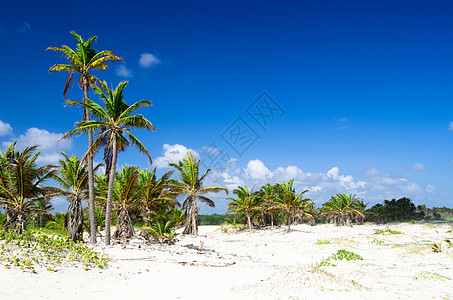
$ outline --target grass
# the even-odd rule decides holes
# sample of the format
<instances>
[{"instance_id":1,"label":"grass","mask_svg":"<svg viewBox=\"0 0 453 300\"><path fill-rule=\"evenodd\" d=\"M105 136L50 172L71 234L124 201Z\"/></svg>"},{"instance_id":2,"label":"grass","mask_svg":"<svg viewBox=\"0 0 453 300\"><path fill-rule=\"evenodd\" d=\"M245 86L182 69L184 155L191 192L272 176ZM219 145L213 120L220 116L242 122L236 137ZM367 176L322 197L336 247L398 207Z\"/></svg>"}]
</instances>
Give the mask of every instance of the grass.
<instances>
[{"instance_id":1,"label":"grass","mask_svg":"<svg viewBox=\"0 0 453 300\"><path fill-rule=\"evenodd\" d=\"M105 268L108 262L108 258L103 256L80 243L76 243L69 239L61 237L57 235L49 235L45 233L28 231L21 234L11 231L0 230L0 263L3 263L5 268L15 267L25 271L36 273L38 269L50 271L58 271L57 267L63 264L68 264L88 270L92 268Z\"/></svg>"},{"instance_id":2,"label":"grass","mask_svg":"<svg viewBox=\"0 0 453 300\"><path fill-rule=\"evenodd\" d=\"M374 235L394 235L403 234L402 232L390 229L388 226L386 229L380 229L375 231Z\"/></svg>"},{"instance_id":3,"label":"grass","mask_svg":"<svg viewBox=\"0 0 453 300\"><path fill-rule=\"evenodd\" d=\"M329 244L333 243L328 239L325 239L323 240L317 240L316 244L319 245Z\"/></svg>"},{"instance_id":4,"label":"grass","mask_svg":"<svg viewBox=\"0 0 453 300\"><path fill-rule=\"evenodd\" d=\"M384 244L385 242L381 240L375 239L374 239L369 243L378 244Z\"/></svg>"},{"instance_id":5,"label":"grass","mask_svg":"<svg viewBox=\"0 0 453 300\"><path fill-rule=\"evenodd\" d=\"M363 260L363 257L353 252L348 251L344 249L340 249L329 257L325 259L318 264L320 266L336 266L332 261L344 260L348 261Z\"/></svg>"},{"instance_id":6,"label":"grass","mask_svg":"<svg viewBox=\"0 0 453 300\"><path fill-rule=\"evenodd\" d=\"M434 273L426 271L422 271L421 273L413 278L415 280L423 279L426 280L434 280L445 281L452 280L452 279L446 276L436 273Z\"/></svg>"}]
</instances>

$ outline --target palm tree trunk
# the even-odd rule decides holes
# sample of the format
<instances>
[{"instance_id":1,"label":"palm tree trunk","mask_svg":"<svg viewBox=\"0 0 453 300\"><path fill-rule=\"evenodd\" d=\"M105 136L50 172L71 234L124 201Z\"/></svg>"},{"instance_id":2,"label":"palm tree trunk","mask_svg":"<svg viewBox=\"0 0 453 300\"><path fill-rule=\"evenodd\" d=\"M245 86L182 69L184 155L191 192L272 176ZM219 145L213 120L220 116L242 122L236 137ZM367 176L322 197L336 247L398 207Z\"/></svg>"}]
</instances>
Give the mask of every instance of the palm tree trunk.
<instances>
[{"instance_id":1,"label":"palm tree trunk","mask_svg":"<svg viewBox=\"0 0 453 300\"><path fill-rule=\"evenodd\" d=\"M93 161L93 157L92 153L88 153L88 187L89 197L88 202L89 212L90 234L90 240L91 244L96 244L96 237L97 231L96 227L95 210L95 205L94 200L95 196L94 191L94 180ZM84 79L83 86L83 98L85 104L88 98L88 84L87 79ZM93 132L89 130L88 135L88 147L90 148L93 143ZM84 118L86 120L90 120L88 107L85 107Z\"/></svg>"},{"instance_id":2,"label":"palm tree trunk","mask_svg":"<svg viewBox=\"0 0 453 300\"><path fill-rule=\"evenodd\" d=\"M189 205L189 209L186 221L186 226L183 232L183 234L197 235L198 233L198 210L195 199L193 198L192 198Z\"/></svg>"},{"instance_id":3,"label":"palm tree trunk","mask_svg":"<svg viewBox=\"0 0 453 300\"><path fill-rule=\"evenodd\" d=\"M105 243L106 245L110 245L110 236L111 214L112 209L113 191L116 171L117 155L117 141L115 136L113 137L112 154L112 162L109 179L108 186L108 191L106 209L105 232Z\"/></svg>"},{"instance_id":4,"label":"palm tree trunk","mask_svg":"<svg viewBox=\"0 0 453 300\"><path fill-rule=\"evenodd\" d=\"M248 213L246 214L247 218L247 222L248 224L249 230L252 230L252 225L250 213Z\"/></svg>"}]
</instances>

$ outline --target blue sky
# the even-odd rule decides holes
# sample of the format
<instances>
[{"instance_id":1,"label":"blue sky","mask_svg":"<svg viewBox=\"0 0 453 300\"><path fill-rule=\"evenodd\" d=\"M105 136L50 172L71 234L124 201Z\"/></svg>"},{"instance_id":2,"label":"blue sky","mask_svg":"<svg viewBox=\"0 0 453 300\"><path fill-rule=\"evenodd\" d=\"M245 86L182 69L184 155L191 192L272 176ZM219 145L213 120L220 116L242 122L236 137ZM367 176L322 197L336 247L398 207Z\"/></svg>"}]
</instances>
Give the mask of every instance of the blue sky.
<instances>
[{"instance_id":1,"label":"blue sky","mask_svg":"<svg viewBox=\"0 0 453 300\"><path fill-rule=\"evenodd\" d=\"M0 124L0 139L2 151L9 141L19 140L19 145L41 144L42 162L56 163L60 150L82 156L86 142L82 137L57 144L59 136L73 128L74 122L81 118L81 109L65 107L62 93L67 74L47 73L52 64L65 62L59 54L44 50L50 46L75 46L75 40L69 32L74 30L85 38L98 35L97 50L114 50L126 63L113 63L108 70L94 74L113 85L123 80L131 81L125 90L125 100L130 103L148 98L155 104L141 112L158 127L155 133L135 131L163 172L166 163L182 158L189 149L197 153L206 165L217 170L208 183L233 188L239 184L252 186L289 180L294 177L297 191L310 190L306 195L320 205L336 193L355 193L372 204L388 199L408 196L417 204L453 207L453 122L453 34L452 3L448 1L382 1L375 3L360 1L224 1L146 1L91 1L88 7L75 7L71 2L31 1L13 1L3 5L0 15L1 54L3 58L0 76L1 97ZM128 164L150 168L146 158L133 149L119 155L119 165ZM202 208L202 213L225 212L225 196L216 195L217 208L213 209ZM238 141L246 146L234 145L230 132L248 130L249 136ZM254 120L250 112L269 113L264 127ZM207 154L221 154L225 163L208 163ZM70 92L70 98L80 100L81 93L75 84ZM65 211L67 205L60 199L55 202L56 207ZM271 106L279 107L271 117L265 101ZM270 98L260 98L264 91ZM245 143L251 138L254 144Z\"/></svg>"}]
</instances>

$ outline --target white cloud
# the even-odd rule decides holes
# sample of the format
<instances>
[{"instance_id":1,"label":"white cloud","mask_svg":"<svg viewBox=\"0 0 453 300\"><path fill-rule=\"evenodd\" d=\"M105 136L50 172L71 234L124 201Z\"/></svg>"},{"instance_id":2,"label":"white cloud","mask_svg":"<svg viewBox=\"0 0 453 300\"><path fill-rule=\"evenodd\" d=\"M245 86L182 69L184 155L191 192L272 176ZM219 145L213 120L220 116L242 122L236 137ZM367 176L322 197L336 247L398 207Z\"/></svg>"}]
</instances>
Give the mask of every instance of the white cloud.
<instances>
[{"instance_id":1,"label":"white cloud","mask_svg":"<svg viewBox=\"0 0 453 300\"><path fill-rule=\"evenodd\" d=\"M417 163L411 167L411 170L416 172L419 171L424 171L426 170L426 166L420 163Z\"/></svg>"},{"instance_id":2,"label":"white cloud","mask_svg":"<svg viewBox=\"0 0 453 300\"><path fill-rule=\"evenodd\" d=\"M71 149L72 145L71 140L63 140L59 142L60 138L64 135L61 133L52 133L44 129L33 128L29 128L25 133L17 138L11 140L7 142L1 142L4 149L11 143L17 139L16 148L22 150L27 147L32 146L39 145L38 151L42 152L41 153L37 161L38 163L47 164L56 164L61 157L59 152L65 150Z\"/></svg>"},{"instance_id":3,"label":"white cloud","mask_svg":"<svg viewBox=\"0 0 453 300\"><path fill-rule=\"evenodd\" d=\"M154 160L153 164L157 166L157 168L167 168L169 163L176 163L182 160L186 157L188 152L192 152L195 156L195 157L199 157L198 153L197 152L182 145L178 144L171 145L169 144L164 144L163 147L163 156L159 157L155 159Z\"/></svg>"},{"instance_id":4,"label":"white cloud","mask_svg":"<svg viewBox=\"0 0 453 300\"><path fill-rule=\"evenodd\" d=\"M341 122L347 122L350 120L346 117L341 117L343 118L337 118L334 120Z\"/></svg>"},{"instance_id":5,"label":"white cloud","mask_svg":"<svg viewBox=\"0 0 453 300\"><path fill-rule=\"evenodd\" d=\"M453 130L453 122L452 120L449 124L449 126L448 130Z\"/></svg>"},{"instance_id":6,"label":"white cloud","mask_svg":"<svg viewBox=\"0 0 453 300\"><path fill-rule=\"evenodd\" d=\"M0 120L0 136L3 136L11 134L13 129L9 123L6 123Z\"/></svg>"},{"instance_id":7,"label":"white cloud","mask_svg":"<svg viewBox=\"0 0 453 300\"><path fill-rule=\"evenodd\" d=\"M429 184L427 184L425 189L427 193L434 193L435 189L435 187L433 185Z\"/></svg>"},{"instance_id":8,"label":"white cloud","mask_svg":"<svg viewBox=\"0 0 453 300\"><path fill-rule=\"evenodd\" d=\"M24 23L20 28L19 27L17 31L20 32L24 32L31 31L31 27L29 23L25 22Z\"/></svg>"},{"instance_id":9,"label":"white cloud","mask_svg":"<svg viewBox=\"0 0 453 300\"><path fill-rule=\"evenodd\" d=\"M158 64L160 64L160 60L155 56L152 54L148 53L144 53L140 55L139 64L140 66L144 68L148 68L154 66Z\"/></svg>"},{"instance_id":10,"label":"white cloud","mask_svg":"<svg viewBox=\"0 0 453 300\"><path fill-rule=\"evenodd\" d=\"M273 174L264 164L261 160L255 159L257 160L252 160L248 163L246 168L244 169L245 173L245 175L253 180L257 180L270 179L273 175Z\"/></svg>"},{"instance_id":11,"label":"white cloud","mask_svg":"<svg viewBox=\"0 0 453 300\"><path fill-rule=\"evenodd\" d=\"M116 74L121 77L129 78L132 77L132 71L124 66L126 65L121 65L116 68Z\"/></svg>"}]
</instances>

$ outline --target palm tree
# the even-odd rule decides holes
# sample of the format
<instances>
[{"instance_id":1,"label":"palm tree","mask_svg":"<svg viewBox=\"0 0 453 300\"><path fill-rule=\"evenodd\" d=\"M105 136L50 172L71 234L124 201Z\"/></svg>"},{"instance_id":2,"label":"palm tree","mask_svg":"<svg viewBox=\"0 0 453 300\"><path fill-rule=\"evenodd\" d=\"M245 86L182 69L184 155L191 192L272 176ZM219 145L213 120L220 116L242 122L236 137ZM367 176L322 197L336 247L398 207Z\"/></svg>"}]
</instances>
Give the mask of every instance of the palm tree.
<instances>
[{"instance_id":1,"label":"palm tree","mask_svg":"<svg viewBox=\"0 0 453 300\"><path fill-rule=\"evenodd\" d=\"M141 191L141 197L140 206L144 220L147 225L151 225L152 215L168 213L168 210L180 204L174 199L176 195L169 190L169 183L170 177L174 171L170 171L165 173L158 179L156 175L156 168L151 172L147 169L140 171L139 176L139 183Z\"/></svg>"},{"instance_id":2,"label":"palm tree","mask_svg":"<svg viewBox=\"0 0 453 300\"><path fill-rule=\"evenodd\" d=\"M99 95L100 99L105 104L105 109L88 98L85 103L77 101L68 101L72 105L79 104L83 105L89 109L90 114L96 119L77 122L75 129L65 134L62 138L68 138L76 134L79 135L92 131L97 132L97 137L85 155L91 155L104 146L105 140L108 140L108 146L109 150L112 154L110 173L108 180L108 189L106 206L105 239L106 245L110 245L110 230L112 206L114 183L115 179L117 158L119 150L123 150L131 144L137 148L140 152L145 153L148 157L151 164L152 162L151 157L145 146L129 131L134 128L142 128L150 131L155 129L154 125L141 115L134 115L133 113L140 108L153 105L147 100L140 100L129 106L123 99L123 89L128 85L127 81L119 83L115 90L109 89L106 82L99 83L101 87L93 86L95 93Z\"/></svg>"},{"instance_id":3,"label":"palm tree","mask_svg":"<svg viewBox=\"0 0 453 300\"><path fill-rule=\"evenodd\" d=\"M50 201L52 199L48 198L39 198L34 204L34 209L35 213L38 217L38 227L42 228L42 225L43 217L53 215L49 212L54 209Z\"/></svg>"},{"instance_id":4,"label":"palm tree","mask_svg":"<svg viewBox=\"0 0 453 300\"><path fill-rule=\"evenodd\" d=\"M176 192L187 196L183 204L183 208L186 212L186 224L183 233L184 234L198 235L198 212L197 199L201 200L209 206L214 207L215 205L213 201L205 196L206 193L217 193L224 190L228 195L228 190L223 187L202 187L203 181L211 170L209 169L204 172L200 177L199 174L199 166L200 160L194 157L193 153L189 152L186 158L185 158L177 164L175 163L170 163L169 166L176 168L179 172L182 180L171 180L170 183L171 189Z\"/></svg>"},{"instance_id":5,"label":"palm tree","mask_svg":"<svg viewBox=\"0 0 453 300\"><path fill-rule=\"evenodd\" d=\"M138 179L139 177L139 171L138 167L132 166L123 166L121 173L116 172L116 180L114 186L114 203L116 204L118 211L117 229L114 233L114 238L129 238L133 236L135 232L131 218L130 211L134 205L137 205L140 198L140 188Z\"/></svg>"},{"instance_id":6,"label":"palm tree","mask_svg":"<svg viewBox=\"0 0 453 300\"><path fill-rule=\"evenodd\" d=\"M48 199L60 193L58 189L44 186L44 183L55 175L55 166L47 165L40 167L36 166L36 160L38 159L40 152L34 153L38 146L28 147L21 152L15 150L15 146L16 142L10 144L4 154L0 152L0 208L3 208L7 214L7 228L20 231L25 230L29 219L33 217L37 210L35 203L43 199Z\"/></svg>"},{"instance_id":7,"label":"palm tree","mask_svg":"<svg viewBox=\"0 0 453 300\"><path fill-rule=\"evenodd\" d=\"M66 82L63 93L65 100L67 100L67 93L73 81L74 74L79 74L78 84L83 91L83 102L86 103L88 98L88 92L95 82L99 82L99 79L90 73L91 70L104 70L108 68L107 62L112 61L123 61L123 59L115 55L112 51L104 50L99 52L92 48L92 44L97 40L97 36L92 37L85 42L82 37L73 31L71 33L77 41L77 46L76 51L64 44L61 48L57 47L49 47L45 50L53 50L61 53L69 60L69 64L56 64L49 69L49 72L64 71L70 74ZM88 163L89 213L91 240L92 245L96 243L96 227L95 218L94 195L94 178L93 155L89 152L88 159ZM88 107L84 108L83 121L87 121L90 119ZM88 130L88 143L90 148L93 142L93 132Z\"/></svg>"},{"instance_id":8,"label":"palm tree","mask_svg":"<svg viewBox=\"0 0 453 300\"><path fill-rule=\"evenodd\" d=\"M267 184L261 187L261 192L262 202L261 209L263 217L263 220L264 224L268 224L269 218L270 220L270 225L274 227L274 222L275 216L279 214L278 213L279 209L275 206L275 202L277 198L276 191L276 187L268 183Z\"/></svg>"},{"instance_id":9,"label":"palm tree","mask_svg":"<svg viewBox=\"0 0 453 300\"><path fill-rule=\"evenodd\" d=\"M309 191L305 189L301 194L296 194L295 190L293 186L294 179L292 179L287 183L277 184L277 193L278 197L276 200L276 206L280 208L286 219L286 225L288 226L288 230L290 230L290 226L294 221L295 217L299 215L303 215L309 213L306 209L308 206L308 202L312 200L308 199L304 199L303 195Z\"/></svg>"},{"instance_id":10,"label":"palm tree","mask_svg":"<svg viewBox=\"0 0 453 300\"><path fill-rule=\"evenodd\" d=\"M322 214L326 216L330 223L335 224L339 226L347 225L352 227L352 221L354 218L354 214L363 215L363 213L356 209L354 206L357 201L356 195L338 194L331 197L330 201L323 204L322 210Z\"/></svg>"},{"instance_id":11,"label":"palm tree","mask_svg":"<svg viewBox=\"0 0 453 300\"><path fill-rule=\"evenodd\" d=\"M243 187L244 186L238 186L238 188L233 190L233 195L234 193L238 198L226 198L231 201L228 206L228 213L234 212L236 215L241 214L245 215L247 221L247 225L250 231L253 227L252 220L252 216L256 211L260 210L261 199L258 194L253 192L254 186L250 191L247 186Z\"/></svg>"},{"instance_id":12,"label":"palm tree","mask_svg":"<svg viewBox=\"0 0 453 300\"><path fill-rule=\"evenodd\" d=\"M68 223L68 235L73 241L77 241L81 240L83 232L83 218L84 218L82 205L88 185L88 180L87 163L83 164L81 160L74 155L69 157L63 152L60 153L65 157L59 160L59 174L56 174L55 179L63 188L64 192L70 204L67 211ZM95 171L101 166L99 165L93 170Z\"/></svg>"},{"instance_id":13,"label":"palm tree","mask_svg":"<svg viewBox=\"0 0 453 300\"><path fill-rule=\"evenodd\" d=\"M365 220L365 210L368 203L364 203L364 201L362 200L357 200L354 205L354 208L356 212L354 215L354 219L357 224L362 225L364 224Z\"/></svg>"}]
</instances>

